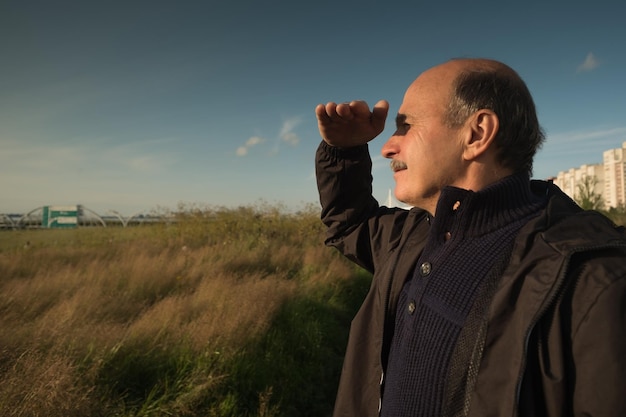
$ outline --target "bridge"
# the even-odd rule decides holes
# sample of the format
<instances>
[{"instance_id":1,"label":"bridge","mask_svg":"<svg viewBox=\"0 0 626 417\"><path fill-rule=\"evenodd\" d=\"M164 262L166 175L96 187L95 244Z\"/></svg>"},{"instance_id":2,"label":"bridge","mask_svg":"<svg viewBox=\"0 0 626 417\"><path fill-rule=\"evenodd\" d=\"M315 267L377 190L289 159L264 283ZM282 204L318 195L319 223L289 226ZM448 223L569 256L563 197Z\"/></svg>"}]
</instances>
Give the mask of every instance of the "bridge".
<instances>
[{"instance_id":1,"label":"bridge","mask_svg":"<svg viewBox=\"0 0 626 417\"><path fill-rule=\"evenodd\" d=\"M102 215L82 205L72 206L44 206L38 207L26 213L0 213L0 230L36 229L47 228L105 227L113 226L118 227L124 227L145 224L176 221L173 218L155 215L149 215L139 212L128 216L124 216L116 210L110 210L106 214Z\"/></svg>"}]
</instances>

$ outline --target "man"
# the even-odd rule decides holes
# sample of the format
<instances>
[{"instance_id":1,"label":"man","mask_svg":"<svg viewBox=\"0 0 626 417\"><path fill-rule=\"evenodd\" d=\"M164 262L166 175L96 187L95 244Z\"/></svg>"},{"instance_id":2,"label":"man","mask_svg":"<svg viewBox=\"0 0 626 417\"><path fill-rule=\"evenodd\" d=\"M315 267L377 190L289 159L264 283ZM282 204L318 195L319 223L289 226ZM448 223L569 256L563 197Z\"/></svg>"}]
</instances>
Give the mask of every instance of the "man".
<instances>
[{"instance_id":1,"label":"man","mask_svg":"<svg viewBox=\"0 0 626 417\"><path fill-rule=\"evenodd\" d=\"M316 155L316 171L324 224L328 227L326 243L374 274L370 290L353 321L333 415L349 417L460 416L626 416L626 238L623 230L596 212L585 212L551 183L530 180L533 156L544 140L531 95L516 71L499 62L485 59L462 59L448 61L421 74L408 88L396 119L396 131L382 148L382 155L391 160L397 198L415 208L408 210L380 207L372 195L371 161L367 143L383 131L389 104L380 100L371 110L364 101L316 106L316 114L322 140Z\"/></svg>"}]
</instances>

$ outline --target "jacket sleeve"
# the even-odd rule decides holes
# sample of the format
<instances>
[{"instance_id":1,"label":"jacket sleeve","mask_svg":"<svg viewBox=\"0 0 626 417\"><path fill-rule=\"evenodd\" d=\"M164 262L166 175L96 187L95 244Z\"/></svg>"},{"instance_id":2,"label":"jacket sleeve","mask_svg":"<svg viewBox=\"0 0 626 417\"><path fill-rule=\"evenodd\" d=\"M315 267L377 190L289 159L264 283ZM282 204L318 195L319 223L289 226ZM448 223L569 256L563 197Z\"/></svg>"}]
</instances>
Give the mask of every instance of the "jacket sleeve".
<instances>
[{"instance_id":1,"label":"jacket sleeve","mask_svg":"<svg viewBox=\"0 0 626 417\"><path fill-rule=\"evenodd\" d=\"M327 229L325 244L336 248L349 259L371 272L375 269L378 263L383 261L387 252L399 240L403 223L408 210L381 207L372 195L371 159L367 145L344 149L333 147L322 141L316 152L316 175L320 201L322 208L321 218Z\"/></svg>"},{"instance_id":2,"label":"jacket sleeve","mask_svg":"<svg viewBox=\"0 0 626 417\"><path fill-rule=\"evenodd\" d=\"M582 316L573 330L573 356L575 368L575 377L573 383L574 416L626 416L626 275L624 268L626 257L622 257L616 269L621 270L621 278L614 279L590 300L590 307L578 313ZM596 273L603 274L602 265ZM605 271L612 275L617 271Z\"/></svg>"}]
</instances>

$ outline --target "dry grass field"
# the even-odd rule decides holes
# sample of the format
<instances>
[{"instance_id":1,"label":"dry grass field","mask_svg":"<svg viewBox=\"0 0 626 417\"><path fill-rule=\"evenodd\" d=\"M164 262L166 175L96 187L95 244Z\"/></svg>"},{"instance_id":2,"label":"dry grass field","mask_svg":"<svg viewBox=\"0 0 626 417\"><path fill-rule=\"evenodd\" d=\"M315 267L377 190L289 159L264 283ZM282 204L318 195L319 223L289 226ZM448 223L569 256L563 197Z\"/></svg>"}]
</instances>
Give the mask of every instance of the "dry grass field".
<instances>
[{"instance_id":1,"label":"dry grass field","mask_svg":"<svg viewBox=\"0 0 626 417\"><path fill-rule=\"evenodd\" d=\"M331 412L350 322L368 288L371 277L322 244L324 230L313 208L293 215L272 207L234 209L181 209L176 222L132 227L82 228L71 230L25 230L0 232L0 415L4 417L163 416L287 417L328 416ZM623 225L624 210L611 213L615 220Z\"/></svg>"},{"instance_id":2,"label":"dry grass field","mask_svg":"<svg viewBox=\"0 0 626 417\"><path fill-rule=\"evenodd\" d=\"M29 230L0 232L0 416L317 416L330 415L349 324L369 284L369 277L323 244L323 230L315 210L290 215L272 207L186 211L170 224L117 228L82 228L71 230Z\"/></svg>"}]
</instances>

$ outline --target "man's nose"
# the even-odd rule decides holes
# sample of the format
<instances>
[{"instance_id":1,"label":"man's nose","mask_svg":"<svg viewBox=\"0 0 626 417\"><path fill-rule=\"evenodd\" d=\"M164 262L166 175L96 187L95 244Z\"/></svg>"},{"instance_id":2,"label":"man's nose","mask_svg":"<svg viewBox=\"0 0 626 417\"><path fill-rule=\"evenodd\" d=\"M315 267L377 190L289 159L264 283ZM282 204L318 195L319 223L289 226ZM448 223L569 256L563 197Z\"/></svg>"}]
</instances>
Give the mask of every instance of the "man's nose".
<instances>
[{"instance_id":1,"label":"man's nose","mask_svg":"<svg viewBox=\"0 0 626 417\"><path fill-rule=\"evenodd\" d=\"M398 149L397 138L395 135L392 135L383 146L381 150L381 153L383 157L390 159L395 155L398 153Z\"/></svg>"}]
</instances>

